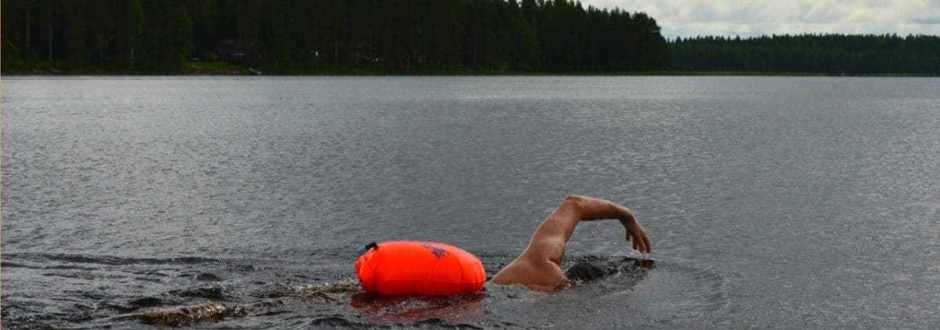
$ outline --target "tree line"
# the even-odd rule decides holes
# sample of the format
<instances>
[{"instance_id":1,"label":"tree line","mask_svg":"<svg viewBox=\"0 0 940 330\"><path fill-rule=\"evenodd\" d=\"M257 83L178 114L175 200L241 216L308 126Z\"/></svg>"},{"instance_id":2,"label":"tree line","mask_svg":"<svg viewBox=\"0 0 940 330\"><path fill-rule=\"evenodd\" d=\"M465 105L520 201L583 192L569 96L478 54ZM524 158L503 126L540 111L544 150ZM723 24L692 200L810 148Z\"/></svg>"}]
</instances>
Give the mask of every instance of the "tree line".
<instances>
[{"instance_id":1,"label":"tree line","mask_svg":"<svg viewBox=\"0 0 940 330\"><path fill-rule=\"evenodd\" d=\"M227 62L277 73L355 72L398 73L449 72L557 72L626 71L662 69L669 65L668 47L655 20L643 13L631 13L618 9L599 9L569 0L10 0L2 2L2 64L4 72L27 72L38 67L67 72L158 73L181 73L187 63L196 61Z\"/></svg>"},{"instance_id":2,"label":"tree line","mask_svg":"<svg viewBox=\"0 0 940 330\"><path fill-rule=\"evenodd\" d=\"M815 34L762 36L753 38L699 37L665 41L655 20L644 13L632 13L619 9L598 9L570 0L8 0L2 2L2 72L123 73L184 73L193 62L228 63L274 73L477 73L548 72L552 73L657 72L663 71L858 74L901 74L940 75L940 36L924 36Z\"/></svg>"},{"instance_id":3,"label":"tree line","mask_svg":"<svg viewBox=\"0 0 940 330\"><path fill-rule=\"evenodd\" d=\"M669 47L672 58L672 68L676 70L787 73L823 73L836 75L889 74L940 75L940 36L914 35L903 37L892 34L884 35L803 34L766 36L752 38L700 37L684 39L678 38L669 42Z\"/></svg>"}]
</instances>

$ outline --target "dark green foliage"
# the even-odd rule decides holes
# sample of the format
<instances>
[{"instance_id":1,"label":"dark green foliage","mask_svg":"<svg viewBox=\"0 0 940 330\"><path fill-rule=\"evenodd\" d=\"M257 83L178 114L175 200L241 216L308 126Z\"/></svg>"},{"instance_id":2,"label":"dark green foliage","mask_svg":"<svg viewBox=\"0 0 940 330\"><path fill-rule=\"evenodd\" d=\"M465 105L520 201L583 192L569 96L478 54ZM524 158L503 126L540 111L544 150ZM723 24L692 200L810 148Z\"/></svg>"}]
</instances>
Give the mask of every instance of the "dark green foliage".
<instances>
[{"instance_id":1,"label":"dark green foliage","mask_svg":"<svg viewBox=\"0 0 940 330\"><path fill-rule=\"evenodd\" d=\"M140 0L120 0L113 4L118 7L115 11L123 14L114 20L117 25L114 36L114 62L118 65L125 67L134 67L140 50L141 38L143 31L143 13Z\"/></svg>"},{"instance_id":2,"label":"dark green foliage","mask_svg":"<svg viewBox=\"0 0 940 330\"><path fill-rule=\"evenodd\" d=\"M142 5L144 16L144 28L141 37L141 52L134 55L139 65L138 69L148 72L169 73L180 72L192 52L193 26L192 21L188 14L188 10L183 2L158 0L143 0Z\"/></svg>"},{"instance_id":3,"label":"dark green foliage","mask_svg":"<svg viewBox=\"0 0 940 330\"><path fill-rule=\"evenodd\" d=\"M819 35L807 34L803 35L774 35L747 39L715 37L702 37L687 39L677 39L669 43L673 69L695 71L720 71L784 73L821 73L838 75L887 74L940 75L940 37L919 35L903 37L895 35L845 35L837 34Z\"/></svg>"},{"instance_id":4,"label":"dark green foliage","mask_svg":"<svg viewBox=\"0 0 940 330\"><path fill-rule=\"evenodd\" d=\"M65 12L65 22L68 26L64 40L66 43L66 58L71 65L76 66L90 62L89 52L87 40L89 20L87 6L87 0L73 0L74 6L70 6L63 8Z\"/></svg>"},{"instance_id":5,"label":"dark green foliage","mask_svg":"<svg viewBox=\"0 0 940 330\"><path fill-rule=\"evenodd\" d=\"M22 66L22 60L18 50L16 46L7 40L2 40L2 56L2 60L0 69L4 72L8 72L12 68L16 68Z\"/></svg>"},{"instance_id":6,"label":"dark green foliage","mask_svg":"<svg viewBox=\"0 0 940 330\"><path fill-rule=\"evenodd\" d=\"M940 75L940 36L854 35L790 35L749 38L703 37L665 41L655 20L643 13L598 9L569 0L10 0L2 2L2 72L28 72L36 69L54 72L181 73L189 60L224 62L274 73L332 73L355 72L392 73L481 72L615 72L673 70L787 73ZM198 67L226 67L220 64Z\"/></svg>"},{"instance_id":7,"label":"dark green foliage","mask_svg":"<svg viewBox=\"0 0 940 330\"><path fill-rule=\"evenodd\" d=\"M594 72L663 69L668 62L668 50L655 21L644 14L593 8L568 0L31 0L3 0L3 71L19 72L48 67L71 72L156 73L180 73L189 61L218 61L258 68L264 71L278 73L357 72L400 73L467 72Z\"/></svg>"}]
</instances>

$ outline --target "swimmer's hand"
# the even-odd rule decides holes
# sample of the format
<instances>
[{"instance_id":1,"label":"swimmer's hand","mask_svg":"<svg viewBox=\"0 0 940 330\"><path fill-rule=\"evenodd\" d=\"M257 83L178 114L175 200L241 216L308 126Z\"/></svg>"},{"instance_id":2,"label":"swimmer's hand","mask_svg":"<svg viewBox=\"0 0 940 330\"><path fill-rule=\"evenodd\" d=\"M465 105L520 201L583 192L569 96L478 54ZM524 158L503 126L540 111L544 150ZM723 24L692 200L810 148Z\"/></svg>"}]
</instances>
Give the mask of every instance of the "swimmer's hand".
<instances>
[{"instance_id":1,"label":"swimmer's hand","mask_svg":"<svg viewBox=\"0 0 940 330\"><path fill-rule=\"evenodd\" d=\"M625 239L628 241L632 241L632 247L638 251L644 253L651 253L651 246L650 241L645 231L636 219L632 212L628 211L628 216L620 219L621 223L626 228Z\"/></svg>"}]
</instances>

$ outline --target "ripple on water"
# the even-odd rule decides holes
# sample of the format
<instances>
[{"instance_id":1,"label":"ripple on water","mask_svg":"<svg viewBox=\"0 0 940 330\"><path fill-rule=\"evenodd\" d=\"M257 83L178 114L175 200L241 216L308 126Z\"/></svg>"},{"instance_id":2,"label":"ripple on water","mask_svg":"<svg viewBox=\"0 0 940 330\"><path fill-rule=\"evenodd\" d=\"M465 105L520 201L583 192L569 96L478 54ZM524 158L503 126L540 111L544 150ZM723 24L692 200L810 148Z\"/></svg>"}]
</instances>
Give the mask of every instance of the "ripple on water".
<instances>
[{"instance_id":1,"label":"ripple on water","mask_svg":"<svg viewBox=\"0 0 940 330\"><path fill-rule=\"evenodd\" d=\"M546 294L524 290L499 290L489 293L487 304L491 323L502 321L536 327L585 328L611 328L638 327L668 328L697 325L714 318L728 304L726 287L724 278L716 272L675 261L655 261L655 265L638 263L634 258L582 256L569 258L566 267L578 261L622 262L625 266L620 272L600 280L578 285L568 290L554 294Z\"/></svg>"},{"instance_id":2,"label":"ripple on water","mask_svg":"<svg viewBox=\"0 0 940 330\"><path fill-rule=\"evenodd\" d=\"M381 298L362 293L347 266L330 264L316 266L281 260L240 260L193 257L169 258L128 258L86 255L30 254L9 254L3 260L8 281L42 283L42 287L18 288L19 292L9 292L20 299L5 300L3 324L13 327L41 324L57 327L92 327L133 328L142 326L140 315L153 312L167 313L208 304L220 304L228 315L199 322L201 328L276 328L289 324L305 327L346 327L511 328L574 327L609 328L642 325L653 327L666 327L687 325L717 312L727 304L724 280L717 273L678 262L665 261L643 262L626 257L574 256L568 258L565 267L584 261L617 265L619 272L597 281L582 283L562 292L549 294L512 286L489 286L483 294L437 298ZM484 266L490 277L515 257L505 255L483 255ZM106 277L107 286L95 285Z\"/></svg>"}]
</instances>

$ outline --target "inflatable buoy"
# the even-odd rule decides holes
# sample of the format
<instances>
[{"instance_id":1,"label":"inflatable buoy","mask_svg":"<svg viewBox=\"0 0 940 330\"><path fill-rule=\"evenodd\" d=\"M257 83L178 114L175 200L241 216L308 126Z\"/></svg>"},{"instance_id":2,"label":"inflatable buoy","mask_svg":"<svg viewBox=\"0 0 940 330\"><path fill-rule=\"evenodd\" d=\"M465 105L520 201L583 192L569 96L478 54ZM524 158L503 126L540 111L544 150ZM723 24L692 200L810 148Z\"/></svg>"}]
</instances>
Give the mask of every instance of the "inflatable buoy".
<instances>
[{"instance_id":1,"label":"inflatable buoy","mask_svg":"<svg viewBox=\"0 0 940 330\"><path fill-rule=\"evenodd\" d=\"M390 241L377 244L373 243L366 247L367 251L358 258L355 264L357 275L361 285L367 292L383 295L448 295L474 293L480 290L486 280L486 275L481 262L477 257L457 247L442 243L418 241Z\"/></svg>"}]
</instances>

